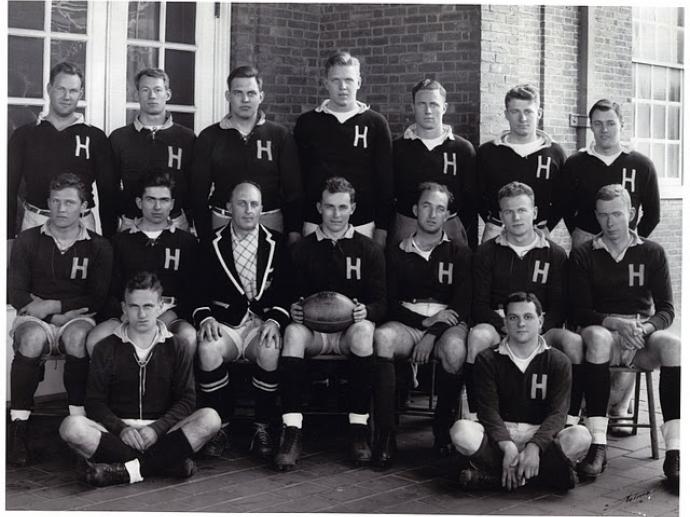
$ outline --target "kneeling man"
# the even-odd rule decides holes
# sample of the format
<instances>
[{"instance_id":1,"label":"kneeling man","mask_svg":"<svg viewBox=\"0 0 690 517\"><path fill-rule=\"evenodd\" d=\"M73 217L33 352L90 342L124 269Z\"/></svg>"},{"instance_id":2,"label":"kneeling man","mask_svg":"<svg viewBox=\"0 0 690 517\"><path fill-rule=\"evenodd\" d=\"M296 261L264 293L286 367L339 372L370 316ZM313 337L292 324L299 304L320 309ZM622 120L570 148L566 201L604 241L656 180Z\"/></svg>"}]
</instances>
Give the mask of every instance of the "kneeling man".
<instances>
[{"instance_id":1,"label":"kneeling man","mask_svg":"<svg viewBox=\"0 0 690 517\"><path fill-rule=\"evenodd\" d=\"M509 295L504 305L506 335L497 348L483 350L476 359L474 380L479 422L464 420L457 421L451 430L451 439L459 452L469 458L470 468L460 471L460 483L465 489L502 487L510 491L533 479L550 487L563 490L575 487L575 474L573 468L575 461L586 453L592 438L584 426L576 425L564 429L570 394L571 368L568 358L561 352L548 346L540 334L543 318L541 304L533 293L518 292Z\"/></svg>"}]
</instances>

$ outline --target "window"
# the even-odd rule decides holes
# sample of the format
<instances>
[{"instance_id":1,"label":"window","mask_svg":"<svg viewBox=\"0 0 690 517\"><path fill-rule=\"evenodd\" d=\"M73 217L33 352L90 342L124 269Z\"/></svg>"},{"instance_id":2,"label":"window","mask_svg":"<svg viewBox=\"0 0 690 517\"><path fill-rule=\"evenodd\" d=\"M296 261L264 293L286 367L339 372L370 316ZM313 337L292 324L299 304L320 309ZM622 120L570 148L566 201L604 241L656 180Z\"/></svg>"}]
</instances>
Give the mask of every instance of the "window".
<instances>
[{"instance_id":1,"label":"window","mask_svg":"<svg viewBox=\"0 0 690 517\"><path fill-rule=\"evenodd\" d=\"M680 185L682 181L682 139L683 129L681 108L684 74L684 9L669 7L633 7L633 43L634 115L633 144L636 149L651 158L655 165L662 185Z\"/></svg>"}]
</instances>

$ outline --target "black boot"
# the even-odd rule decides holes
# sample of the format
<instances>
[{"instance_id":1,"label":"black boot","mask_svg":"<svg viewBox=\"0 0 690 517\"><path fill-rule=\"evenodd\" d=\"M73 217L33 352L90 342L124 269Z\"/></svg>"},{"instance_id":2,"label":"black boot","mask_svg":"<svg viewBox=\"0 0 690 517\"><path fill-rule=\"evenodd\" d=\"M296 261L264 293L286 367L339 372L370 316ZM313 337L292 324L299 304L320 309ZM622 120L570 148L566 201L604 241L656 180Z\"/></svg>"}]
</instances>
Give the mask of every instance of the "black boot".
<instances>
[{"instance_id":1,"label":"black boot","mask_svg":"<svg viewBox=\"0 0 690 517\"><path fill-rule=\"evenodd\" d=\"M372 459L372 454L369 442L369 430L366 425L358 424L350 424L350 455L353 462L357 467L370 463Z\"/></svg>"},{"instance_id":2,"label":"black boot","mask_svg":"<svg viewBox=\"0 0 690 517\"><path fill-rule=\"evenodd\" d=\"M372 460L375 466L383 469L387 469L392 465L397 447L395 435L394 431L385 431L379 434L378 432L375 440Z\"/></svg>"},{"instance_id":3,"label":"black boot","mask_svg":"<svg viewBox=\"0 0 690 517\"><path fill-rule=\"evenodd\" d=\"M254 424L254 433L250 443L249 450L260 458L267 459L273 455L274 449L273 441L270 432L269 425L265 423L255 422Z\"/></svg>"},{"instance_id":4,"label":"black boot","mask_svg":"<svg viewBox=\"0 0 690 517\"><path fill-rule=\"evenodd\" d=\"M665 459L663 465L663 471L669 483L675 485L679 485L680 463L680 450L669 450L666 452Z\"/></svg>"},{"instance_id":5,"label":"black boot","mask_svg":"<svg viewBox=\"0 0 690 517\"><path fill-rule=\"evenodd\" d=\"M20 467L26 466L29 462L28 441L28 420L17 420L10 421L8 432L7 461L9 464Z\"/></svg>"},{"instance_id":6,"label":"black boot","mask_svg":"<svg viewBox=\"0 0 690 517\"><path fill-rule=\"evenodd\" d=\"M278 452L274 460L277 469L281 471L287 471L294 468L301 455L302 449L302 430L296 427L284 425L281 433Z\"/></svg>"},{"instance_id":7,"label":"black boot","mask_svg":"<svg viewBox=\"0 0 690 517\"><path fill-rule=\"evenodd\" d=\"M86 482L91 485L101 487L119 484L126 484L130 482L129 473L123 463L92 463L87 461L87 466L85 476Z\"/></svg>"},{"instance_id":8,"label":"black boot","mask_svg":"<svg viewBox=\"0 0 690 517\"><path fill-rule=\"evenodd\" d=\"M585 458L578 464L577 469L579 475L583 478L595 478L605 470L607 465L607 459L606 455L607 447L605 444L591 444L591 445Z\"/></svg>"}]
</instances>

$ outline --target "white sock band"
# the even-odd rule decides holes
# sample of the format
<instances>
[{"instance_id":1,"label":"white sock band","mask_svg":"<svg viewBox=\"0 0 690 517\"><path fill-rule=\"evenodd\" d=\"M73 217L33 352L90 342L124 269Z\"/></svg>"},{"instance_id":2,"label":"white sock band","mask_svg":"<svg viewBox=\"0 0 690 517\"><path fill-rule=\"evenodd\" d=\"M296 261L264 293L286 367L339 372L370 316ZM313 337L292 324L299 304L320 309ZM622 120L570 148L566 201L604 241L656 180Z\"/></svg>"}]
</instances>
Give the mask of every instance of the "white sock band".
<instances>
[{"instance_id":1,"label":"white sock band","mask_svg":"<svg viewBox=\"0 0 690 517\"><path fill-rule=\"evenodd\" d=\"M675 419L664 423L661 427L661 429L665 445L667 450L680 450L680 419Z\"/></svg>"},{"instance_id":2,"label":"white sock band","mask_svg":"<svg viewBox=\"0 0 690 517\"><path fill-rule=\"evenodd\" d=\"M17 420L21 420L25 421L28 420L31 414L31 410L25 410L11 409L10 412L10 418L12 421Z\"/></svg>"},{"instance_id":3,"label":"white sock band","mask_svg":"<svg viewBox=\"0 0 690 517\"><path fill-rule=\"evenodd\" d=\"M84 406L68 405L68 408L70 416L86 416L85 410Z\"/></svg>"},{"instance_id":4,"label":"white sock band","mask_svg":"<svg viewBox=\"0 0 690 517\"><path fill-rule=\"evenodd\" d=\"M302 428L303 416L301 413L287 413L282 415L282 419L283 423L287 426L291 426L300 429Z\"/></svg>"},{"instance_id":5,"label":"white sock band","mask_svg":"<svg viewBox=\"0 0 690 517\"><path fill-rule=\"evenodd\" d=\"M566 425L578 425L579 423L580 417L575 415L567 415L566 421Z\"/></svg>"},{"instance_id":6,"label":"white sock band","mask_svg":"<svg viewBox=\"0 0 690 517\"><path fill-rule=\"evenodd\" d=\"M366 425L368 424L369 414L361 414L349 413L348 415L348 419L350 424L355 424Z\"/></svg>"},{"instance_id":7,"label":"white sock band","mask_svg":"<svg viewBox=\"0 0 690 517\"><path fill-rule=\"evenodd\" d=\"M586 420L586 425L592 436L592 443L606 445L607 443L607 439L608 417L602 417L588 417Z\"/></svg>"},{"instance_id":8,"label":"white sock band","mask_svg":"<svg viewBox=\"0 0 690 517\"><path fill-rule=\"evenodd\" d=\"M124 465L128 472L130 480L130 484L144 481L141 475L140 470L140 464L138 458L124 463Z\"/></svg>"}]
</instances>

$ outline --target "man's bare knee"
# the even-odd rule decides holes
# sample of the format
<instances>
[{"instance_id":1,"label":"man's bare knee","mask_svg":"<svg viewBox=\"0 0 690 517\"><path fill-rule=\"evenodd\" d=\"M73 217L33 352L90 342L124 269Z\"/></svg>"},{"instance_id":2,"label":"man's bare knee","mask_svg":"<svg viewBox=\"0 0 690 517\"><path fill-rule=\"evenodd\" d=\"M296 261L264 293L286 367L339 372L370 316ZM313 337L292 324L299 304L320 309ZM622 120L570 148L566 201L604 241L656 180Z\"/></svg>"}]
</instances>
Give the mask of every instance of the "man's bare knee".
<instances>
[{"instance_id":1,"label":"man's bare knee","mask_svg":"<svg viewBox=\"0 0 690 517\"><path fill-rule=\"evenodd\" d=\"M585 348L585 357L588 362L596 364L604 363L610 360L611 354L611 350L613 343L613 335L605 328L597 325L584 328L581 333Z\"/></svg>"},{"instance_id":2,"label":"man's bare knee","mask_svg":"<svg viewBox=\"0 0 690 517\"><path fill-rule=\"evenodd\" d=\"M74 416L67 416L60 425L59 430L59 434L63 441L72 444L80 444L86 441L88 434L91 429L85 416Z\"/></svg>"},{"instance_id":3,"label":"man's bare knee","mask_svg":"<svg viewBox=\"0 0 690 517\"><path fill-rule=\"evenodd\" d=\"M308 343L313 337L312 331L307 327L301 324L293 323L286 327L283 343L282 356L303 358L305 349Z\"/></svg>"},{"instance_id":4,"label":"man's bare knee","mask_svg":"<svg viewBox=\"0 0 690 517\"><path fill-rule=\"evenodd\" d=\"M374 349L377 356L385 358L393 358L394 356L395 345L397 338L397 334L393 327L383 326L375 329L374 336Z\"/></svg>"},{"instance_id":5,"label":"man's bare knee","mask_svg":"<svg viewBox=\"0 0 690 517\"><path fill-rule=\"evenodd\" d=\"M38 324L29 323L21 326L15 333L14 341L13 345L15 350L22 354L25 358L35 358L47 353L48 341L46 333Z\"/></svg>"},{"instance_id":6,"label":"man's bare knee","mask_svg":"<svg viewBox=\"0 0 690 517\"><path fill-rule=\"evenodd\" d=\"M468 359L473 361L480 352L496 344L498 334L492 326L487 324L478 324L470 330L468 338Z\"/></svg>"},{"instance_id":7,"label":"man's bare knee","mask_svg":"<svg viewBox=\"0 0 690 517\"><path fill-rule=\"evenodd\" d=\"M222 344L220 340L204 340L199 343L197 350L197 354L200 367L205 370L216 368L223 363L222 352Z\"/></svg>"},{"instance_id":8,"label":"man's bare knee","mask_svg":"<svg viewBox=\"0 0 690 517\"><path fill-rule=\"evenodd\" d=\"M564 454L571 459L578 459L585 455L591 444L592 437L589 431L585 426L579 425L575 425L564 429L558 433L556 439Z\"/></svg>"},{"instance_id":9,"label":"man's bare knee","mask_svg":"<svg viewBox=\"0 0 690 517\"><path fill-rule=\"evenodd\" d=\"M193 355L195 353L197 346L197 331L188 323L182 321L175 325L172 331L178 338L189 352Z\"/></svg>"},{"instance_id":10,"label":"man's bare knee","mask_svg":"<svg viewBox=\"0 0 690 517\"><path fill-rule=\"evenodd\" d=\"M652 333L648 339L647 346L658 358L661 366L680 366L680 354L681 343L679 338L675 335L667 331L661 330Z\"/></svg>"},{"instance_id":11,"label":"man's bare knee","mask_svg":"<svg viewBox=\"0 0 690 517\"><path fill-rule=\"evenodd\" d=\"M468 420L459 420L454 423L449 432L451 440L456 449L464 456L470 456L479 450L483 437L483 428L479 423Z\"/></svg>"},{"instance_id":12,"label":"man's bare knee","mask_svg":"<svg viewBox=\"0 0 690 517\"><path fill-rule=\"evenodd\" d=\"M373 346L374 324L366 320L351 324L346 333L346 339L348 342L348 350L353 354L361 357L365 357L373 354Z\"/></svg>"},{"instance_id":13,"label":"man's bare knee","mask_svg":"<svg viewBox=\"0 0 690 517\"><path fill-rule=\"evenodd\" d=\"M438 345L438 358L441 362L443 368L446 372L456 374L461 370L466 358L466 349L464 340L457 338L444 339L445 334Z\"/></svg>"}]
</instances>

